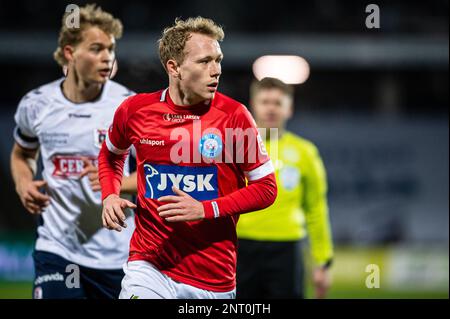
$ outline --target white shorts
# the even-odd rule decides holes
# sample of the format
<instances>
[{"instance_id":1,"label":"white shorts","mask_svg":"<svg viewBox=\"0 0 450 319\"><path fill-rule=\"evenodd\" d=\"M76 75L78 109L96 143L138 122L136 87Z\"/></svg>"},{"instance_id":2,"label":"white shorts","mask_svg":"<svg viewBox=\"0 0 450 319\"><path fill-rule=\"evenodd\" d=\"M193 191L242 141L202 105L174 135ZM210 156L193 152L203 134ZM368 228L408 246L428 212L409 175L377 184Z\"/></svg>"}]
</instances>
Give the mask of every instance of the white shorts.
<instances>
[{"instance_id":1,"label":"white shorts","mask_svg":"<svg viewBox=\"0 0 450 319\"><path fill-rule=\"evenodd\" d=\"M234 299L236 296L236 290L225 292L215 292L202 289L175 281L160 271L150 263L146 261L139 260L126 263L123 268L125 273L122 283L122 289L120 293L119 299Z\"/></svg>"}]
</instances>

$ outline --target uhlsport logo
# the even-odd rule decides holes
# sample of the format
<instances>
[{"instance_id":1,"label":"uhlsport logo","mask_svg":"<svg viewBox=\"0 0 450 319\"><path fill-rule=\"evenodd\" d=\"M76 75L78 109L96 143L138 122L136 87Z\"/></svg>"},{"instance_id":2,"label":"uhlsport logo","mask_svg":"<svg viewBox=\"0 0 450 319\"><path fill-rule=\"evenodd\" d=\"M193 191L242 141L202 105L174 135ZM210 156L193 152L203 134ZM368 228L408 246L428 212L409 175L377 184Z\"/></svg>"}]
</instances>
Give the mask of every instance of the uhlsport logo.
<instances>
[{"instance_id":1,"label":"uhlsport logo","mask_svg":"<svg viewBox=\"0 0 450 319\"><path fill-rule=\"evenodd\" d=\"M140 140L140 144L144 144L152 146L163 146L165 145L165 141L163 140L158 140L145 138L141 138Z\"/></svg>"},{"instance_id":2,"label":"uhlsport logo","mask_svg":"<svg viewBox=\"0 0 450 319\"><path fill-rule=\"evenodd\" d=\"M199 143L199 153L208 158L214 158L218 156L222 152L223 144L221 139L218 135L211 133L203 135Z\"/></svg>"},{"instance_id":3,"label":"uhlsport logo","mask_svg":"<svg viewBox=\"0 0 450 319\"><path fill-rule=\"evenodd\" d=\"M146 187L145 198L157 199L162 196L169 195L173 195L172 186L173 186L187 193L194 198L198 200L208 200L218 198L217 166L198 166L194 167L188 166L164 165L146 163L144 166L144 172Z\"/></svg>"}]
</instances>

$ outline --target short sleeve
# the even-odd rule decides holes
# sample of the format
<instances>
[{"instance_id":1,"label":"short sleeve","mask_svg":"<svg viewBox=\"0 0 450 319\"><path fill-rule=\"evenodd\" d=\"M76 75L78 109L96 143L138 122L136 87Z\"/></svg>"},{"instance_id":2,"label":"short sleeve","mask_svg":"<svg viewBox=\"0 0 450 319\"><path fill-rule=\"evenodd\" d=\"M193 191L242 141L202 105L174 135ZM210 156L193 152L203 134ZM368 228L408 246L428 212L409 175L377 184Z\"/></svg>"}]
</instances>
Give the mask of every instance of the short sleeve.
<instances>
[{"instance_id":1,"label":"short sleeve","mask_svg":"<svg viewBox=\"0 0 450 319\"><path fill-rule=\"evenodd\" d=\"M43 102L33 99L26 95L22 99L19 103L18 107L15 114L14 118L16 125L14 131L14 138L17 143L21 146L28 149L37 149L39 146L39 142L37 134L35 131L35 122L37 117L38 111L40 107Z\"/></svg>"}]
</instances>

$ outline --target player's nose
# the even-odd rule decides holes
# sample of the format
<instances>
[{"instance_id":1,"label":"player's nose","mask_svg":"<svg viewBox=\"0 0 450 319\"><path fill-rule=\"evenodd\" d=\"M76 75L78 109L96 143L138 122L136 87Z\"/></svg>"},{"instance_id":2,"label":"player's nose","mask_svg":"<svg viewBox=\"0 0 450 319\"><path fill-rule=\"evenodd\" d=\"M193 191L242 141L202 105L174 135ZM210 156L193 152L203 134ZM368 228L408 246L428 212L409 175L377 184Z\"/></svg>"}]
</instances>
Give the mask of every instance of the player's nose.
<instances>
[{"instance_id":1,"label":"player's nose","mask_svg":"<svg viewBox=\"0 0 450 319\"><path fill-rule=\"evenodd\" d=\"M103 63L109 64L107 65L110 66L111 66L114 58L114 53L109 51L110 50L105 50L102 52L101 61Z\"/></svg>"},{"instance_id":2,"label":"player's nose","mask_svg":"<svg viewBox=\"0 0 450 319\"><path fill-rule=\"evenodd\" d=\"M215 78L217 79L221 74L221 67L220 63L213 63L211 69L210 68L210 73L211 77Z\"/></svg>"}]
</instances>

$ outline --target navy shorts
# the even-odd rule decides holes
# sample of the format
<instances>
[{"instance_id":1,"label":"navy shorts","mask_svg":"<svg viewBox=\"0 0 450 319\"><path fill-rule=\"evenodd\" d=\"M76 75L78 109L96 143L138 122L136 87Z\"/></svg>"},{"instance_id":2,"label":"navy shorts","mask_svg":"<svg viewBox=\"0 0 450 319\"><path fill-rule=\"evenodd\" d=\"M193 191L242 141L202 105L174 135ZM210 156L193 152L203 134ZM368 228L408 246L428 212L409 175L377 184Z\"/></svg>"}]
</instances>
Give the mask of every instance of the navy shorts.
<instances>
[{"instance_id":1,"label":"navy shorts","mask_svg":"<svg viewBox=\"0 0 450 319\"><path fill-rule=\"evenodd\" d=\"M285 242L262 241L239 239L237 265L237 299L247 299L251 298L264 299L277 299L281 298L294 299L301 299L305 297L304 288L304 266L302 248L303 245L302 240Z\"/></svg>"},{"instance_id":2,"label":"navy shorts","mask_svg":"<svg viewBox=\"0 0 450 319\"><path fill-rule=\"evenodd\" d=\"M35 268L35 279L33 285L33 299L84 299L88 298L103 299L117 299L121 290L121 282L124 276L123 269L107 270L102 270L90 268L78 265L52 253L41 251L34 251L33 256Z\"/></svg>"}]
</instances>

